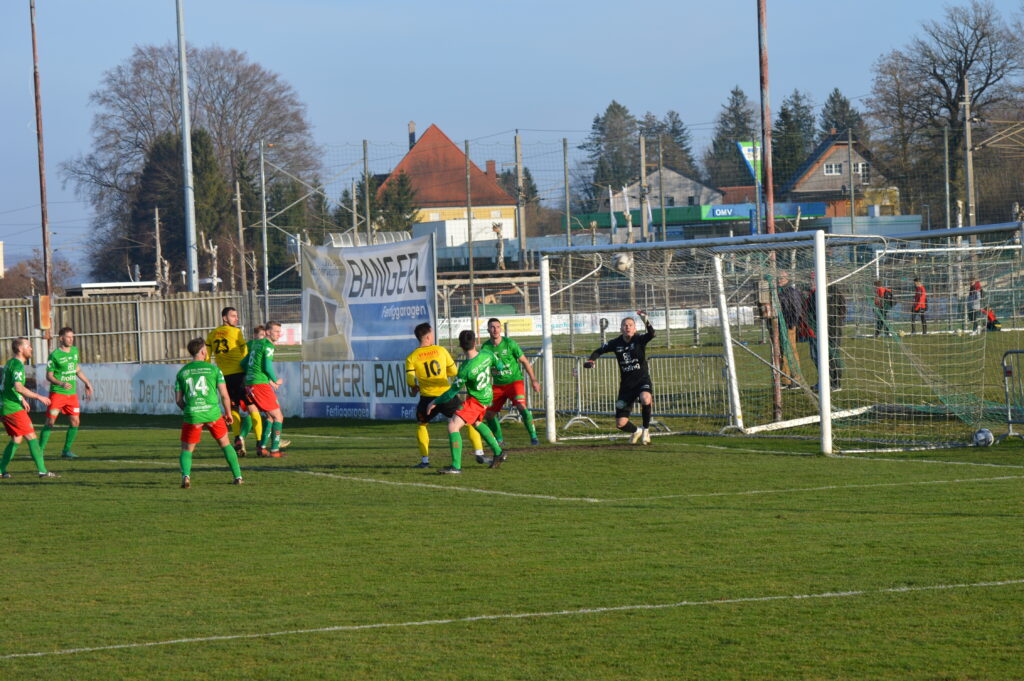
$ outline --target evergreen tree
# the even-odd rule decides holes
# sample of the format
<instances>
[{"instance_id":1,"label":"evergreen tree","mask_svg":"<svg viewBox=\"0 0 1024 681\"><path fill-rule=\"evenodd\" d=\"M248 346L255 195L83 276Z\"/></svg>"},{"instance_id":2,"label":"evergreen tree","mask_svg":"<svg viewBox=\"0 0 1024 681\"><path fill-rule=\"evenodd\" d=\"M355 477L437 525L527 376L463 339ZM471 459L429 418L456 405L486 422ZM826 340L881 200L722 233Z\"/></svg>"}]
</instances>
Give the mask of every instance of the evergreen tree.
<instances>
[{"instance_id":1,"label":"evergreen tree","mask_svg":"<svg viewBox=\"0 0 1024 681\"><path fill-rule=\"evenodd\" d=\"M523 170L523 192L522 201L525 206L538 200L538 190L529 167L524 165ZM516 173L514 169L506 169L500 173L497 179L500 186L511 196L515 199L516 193Z\"/></svg>"},{"instance_id":2,"label":"evergreen tree","mask_svg":"<svg viewBox=\"0 0 1024 681\"><path fill-rule=\"evenodd\" d=\"M613 100L603 114L595 116L590 134L585 142L579 148L588 153L588 161L593 170L590 182L580 183L579 187L585 200L591 203L606 186L620 187L636 179L639 174L639 154L638 137L639 127L636 119L625 106Z\"/></svg>"},{"instance_id":3,"label":"evergreen tree","mask_svg":"<svg viewBox=\"0 0 1024 681\"><path fill-rule=\"evenodd\" d=\"M375 217L375 225L382 231L394 231L409 230L418 217L418 209L416 205L416 192L408 175L403 171L391 177L387 184L378 196L379 209Z\"/></svg>"},{"instance_id":4,"label":"evergreen tree","mask_svg":"<svg viewBox=\"0 0 1024 681\"><path fill-rule=\"evenodd\" d=\"M753 179L736 145L738 141L757 141L753 107L740 87L736 86L731 91L728 99L717 118L714 135L711 145L705 152L703 162L710 183L715 186L729 186L753 184Z\"/></svg>"},{"instance_id":5,"label":"evergreen tree","mask_svg":"<svg viewBox=\"0 0 1024 681\"><path fill-rule=\"evenodd\" d=\"M670 109L663 120L663 133L667 138L663 144L663 158L665 166L692 177L697 177L697 168L693 157L691 133L676 111Z\"/></svg>"},{"instance_id":6,"label":"evergreen tree","mask_svg":"<svg viewBox=\"0 0 1024 681\"><path fill-rule=\"evenodd\" d=\"M142 275L155 278L155 243L154 215L156 207L160 209L160 230L162 257L169 261L172 273L187 269L180 136L172 131L157 135L148 151L130 202L127 228L101 236L106 249L92 251L92 273L104 279L122 280L138 266ZM192 133L193 182L197 240L202 232L217 245L233 243L234 212L230 191L215 156L210 136L205 130L195 129Z\"/></svg>"},{"instance_id":7,"label":"evergreen tree","mask_svg":"<svg viewBox=\"0 0 1024 681\"><path fill-rule=\"evenodd\" d=\"M807 96L794 89L792 94L784 99L773 127L772 154L774 188L777 191L783 187L808 157L814 146L815 121L812 107Z\"/></svg>"},{"instance_id":8,"label":"evergreen tree","mask_svg":"<svg viewBox=\"0 0 1024 681\"><path fill-rule=\"evenodd\" d=\"M822 108L819 118L817 141L820 142L834 132L839 133L852 129L854 138L863 143L868 143L868 130L862 115L842 93L836 87L829 95Z\"/></svg>"}]
</instances>

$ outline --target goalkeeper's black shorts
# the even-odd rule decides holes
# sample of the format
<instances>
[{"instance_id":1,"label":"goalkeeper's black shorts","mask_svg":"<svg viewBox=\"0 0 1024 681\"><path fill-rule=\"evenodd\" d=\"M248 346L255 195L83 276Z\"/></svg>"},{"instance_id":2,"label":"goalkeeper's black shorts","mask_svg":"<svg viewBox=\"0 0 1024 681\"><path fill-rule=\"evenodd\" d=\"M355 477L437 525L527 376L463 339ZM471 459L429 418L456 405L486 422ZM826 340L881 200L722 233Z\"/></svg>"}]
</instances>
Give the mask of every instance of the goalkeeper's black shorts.
<instances>
[{"instance_id":1,"label":"goalkeeper's black shorts","mask_svg":"<svg viewBox=\"0 0 1024 681\"><path fill-rule=\"evenodd\" d=\"M616 418L628 418L631 413L633 404L638 400L642 392L648 392L653 394L653 384L649 376L643 376L638 379L635 379L628 382L621 382L615 405L615 414Z\"/></svg>"}]
</instances>

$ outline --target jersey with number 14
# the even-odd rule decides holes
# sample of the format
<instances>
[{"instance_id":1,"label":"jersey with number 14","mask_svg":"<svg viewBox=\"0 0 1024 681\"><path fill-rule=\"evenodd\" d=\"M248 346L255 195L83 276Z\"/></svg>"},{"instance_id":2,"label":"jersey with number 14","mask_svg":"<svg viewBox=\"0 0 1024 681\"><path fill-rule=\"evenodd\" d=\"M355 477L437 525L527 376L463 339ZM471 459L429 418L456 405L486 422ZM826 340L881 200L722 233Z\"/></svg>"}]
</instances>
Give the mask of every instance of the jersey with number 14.
<instances>
[{"instance_id":1,"label":"jersey with number 14","mask_svg":"<svg viewBox=\"0 0 1024 681\"><path fill-rule=\"evenodd\" d=\"M47 371L53 373L57 380L71 385L67 390L60 385L51 385L50 390L51 394L75 395L77 391L77 376L79 360L79 352L77 346L73 346L66 351L58 347L50 353L47 364Z\"/></svg>"},{"instance_id":2,"label":"jersey with number 14","mask_svg":"<svg viewBox=\"0 0 1024 681\"><path fill-rule=\"evenodd\" d=\"M221 413L218 385L225 383L224 376L219 368L207 362L195 361L182 367L176 378L176 390L182 393L184 402L183 413L185 422L195 424L211 423L220 419Z\"/></svg>"},{"instance_id":3,"label":"jersey with number 14","mask_svg":"<svg viewBox=\"0 0 1024 681\"><path fill-rule=\"evenodd\" d=\"M421 395L429 397L436 397L446 392L449 387L449 377L456 375L457 367L449 352L443 346L431 345L417 348L406 357L405 364L407 383L410 387L417 384Z\"/></svg>"}]
</instances>

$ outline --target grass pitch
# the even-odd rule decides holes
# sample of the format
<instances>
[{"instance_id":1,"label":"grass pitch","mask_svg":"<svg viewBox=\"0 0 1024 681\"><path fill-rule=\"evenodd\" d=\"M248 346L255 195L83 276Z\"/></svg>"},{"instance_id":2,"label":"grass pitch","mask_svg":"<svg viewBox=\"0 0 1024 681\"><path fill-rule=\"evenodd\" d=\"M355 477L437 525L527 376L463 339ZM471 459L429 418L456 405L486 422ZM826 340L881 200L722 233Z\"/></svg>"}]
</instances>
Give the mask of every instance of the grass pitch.
<instances>
[{"instance_id":1,"label":"grass pitch","mask_svg":"<svg viewBox=\"0 0 1024 681\"><path fill-rule=\"evenodd\" d=\"M192 490L178 488L176 418L84 416L77 461L51 461L60 480L38 481L24 450L10 467L15 478L0 482L0 503L6 512L0 655L0 679L803 679L1017 679L1022 675L1024 584L1024 444L1019 439L990 448L863 458L814 457L816 442L666 437L645 448L605 442L530 448L518 426L509 424L510 461L493 471L466 458L463 476L439 476L409 467L418 460L411 424L310 421L285 422L292 445L287 459L242 459L246 485L237 488L212 440L204 439L195 458ZM435 469L448 463L443 427L434 426L432 460ZM56 432L50 446L56 452L64 434Z\"/></svg>"}]
</instances>

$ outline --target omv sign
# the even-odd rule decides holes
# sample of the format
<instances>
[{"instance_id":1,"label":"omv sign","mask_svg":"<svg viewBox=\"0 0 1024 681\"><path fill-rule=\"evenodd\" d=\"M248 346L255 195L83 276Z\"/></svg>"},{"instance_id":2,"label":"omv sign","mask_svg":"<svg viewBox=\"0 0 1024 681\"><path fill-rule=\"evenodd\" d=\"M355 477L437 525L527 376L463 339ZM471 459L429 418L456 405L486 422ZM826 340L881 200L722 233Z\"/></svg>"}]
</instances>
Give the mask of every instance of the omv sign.
<instances>
[{"instance_id":1,"label":"omv sign","mask_svg":"<svg viewBox=\"0 0 1024 681\"><path fill-rule=\"evenodd\" d=\"M728 220L749 219L750 212L753 208L753 204L732 204L730 205L708 205L702 206L702 220Z\"/></svg>"}]
</instances>

